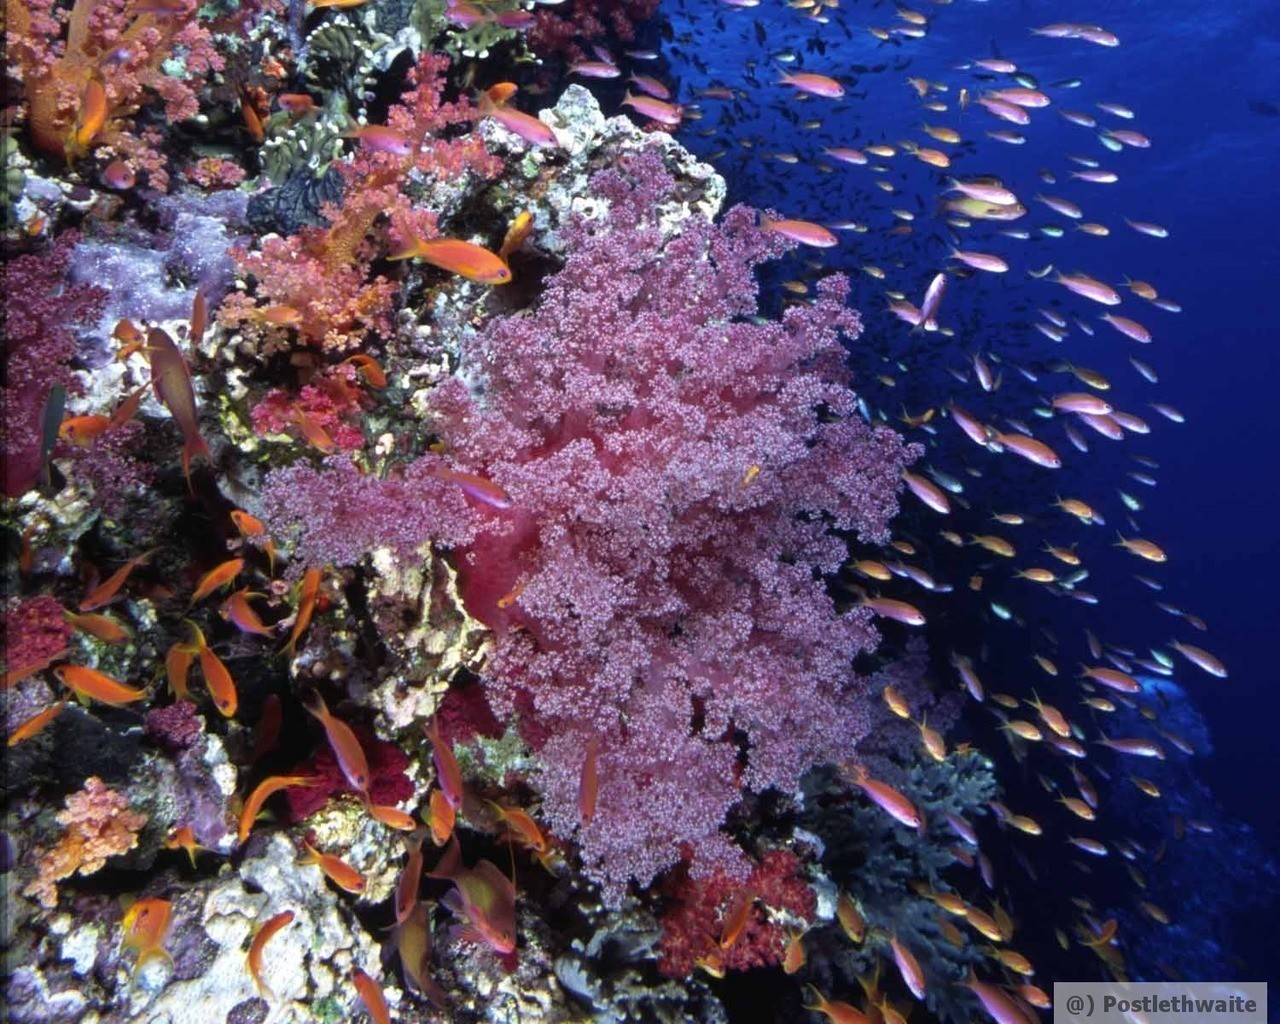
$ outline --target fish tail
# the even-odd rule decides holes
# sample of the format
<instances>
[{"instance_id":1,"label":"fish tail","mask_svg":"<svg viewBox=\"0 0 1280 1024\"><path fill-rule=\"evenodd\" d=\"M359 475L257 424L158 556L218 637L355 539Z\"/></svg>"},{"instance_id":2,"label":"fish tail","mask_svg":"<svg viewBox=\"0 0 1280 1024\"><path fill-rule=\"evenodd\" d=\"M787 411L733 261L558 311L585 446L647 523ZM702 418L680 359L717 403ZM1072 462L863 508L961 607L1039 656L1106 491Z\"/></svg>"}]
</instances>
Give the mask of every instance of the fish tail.
<instances>
[{"instance_id":1,"label":"fish tail","mask_svg":"<svg viewBox=\"0 0 1280 1024\"><path fill-rule=\"evenodd\" d=\"M170 953L161 946L140 950L131 975L132 980L136 981L137 976L145 964L156 959L161 959L167 961L172 969L174 965L174 960Z\"/></svg>"},{"instance_id":2,"label":"fish tail","mask_svg":"<svg viewBox=\"0 0 1280 1024\"><path fill-rule=\"evenodd\" d=\"M461 851L456 835L450 838L449 842L434 869L426 872L428 877L450 880L454 880L461 863Z\"/></svg>"}]
</instances>

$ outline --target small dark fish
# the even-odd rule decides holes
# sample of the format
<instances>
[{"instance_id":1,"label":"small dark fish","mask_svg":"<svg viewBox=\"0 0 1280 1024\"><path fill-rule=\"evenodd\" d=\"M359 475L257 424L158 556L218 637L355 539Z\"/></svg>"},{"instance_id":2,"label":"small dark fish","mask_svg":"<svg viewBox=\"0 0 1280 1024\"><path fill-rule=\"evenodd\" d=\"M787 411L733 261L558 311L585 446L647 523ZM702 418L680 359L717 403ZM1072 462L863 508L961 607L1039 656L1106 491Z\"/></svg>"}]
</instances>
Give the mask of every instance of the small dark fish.
<instances>
[{"instance_id":1,"label":"small dark fish","mask_svg":"<svg viewBox=\"0 0 1280 1024\"><path fill-rule=\"evenodd\" d=\"M53 497L61 488L61 478L55 481L54 474L56 470L50 459L54 447L57 441L65 407L67 395L65 388L61 385L54 385L51 389L42 411L41 420L41 444L40 455L41 469L39 487L40 494L47 499Z\"/></svg>"}]
</instances>

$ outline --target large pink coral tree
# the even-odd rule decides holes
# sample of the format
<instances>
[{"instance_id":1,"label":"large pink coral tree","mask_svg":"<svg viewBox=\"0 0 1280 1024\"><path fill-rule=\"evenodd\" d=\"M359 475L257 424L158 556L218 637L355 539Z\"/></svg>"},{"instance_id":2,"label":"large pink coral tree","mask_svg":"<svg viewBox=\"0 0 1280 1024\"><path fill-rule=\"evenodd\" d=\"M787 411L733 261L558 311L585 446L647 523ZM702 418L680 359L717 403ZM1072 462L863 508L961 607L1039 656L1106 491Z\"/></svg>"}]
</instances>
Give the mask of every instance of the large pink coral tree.
<instances>
[{"instance_id":1,"label":"large pink coral tree","mask_svg":"<svg viewBox=\"0 0 1280 1024\"><path fill-rule=\"evenodd\" d=\"M896 433L859 418L841 344L861 331L842 277L823 280L812 303L793 306L778 321L758 317L755 267L790 244L756 227L754 212L738 206L716 224L694 213L671 232L656 223L678 188L655 150L593 177L592 192L609 206L604 217L578 220L565 231L567 259L531 311L495 319L478 336L463 369L435 392L432 427L452 468L493 479L511 496L510 508L473 501L474 528L453 533L464 601L496 635L484 672L485 694L498 716L517 717L522 735L540 754L544 818L556 834L576 834L588 872L615 902L632 879L642 885L685 856L695 876L718 869L743 878L751 865L720 827L742 787L791 789L814 762L845 757L867 728L866 699L851 664L878 641L866 609L837 610L824 582L847 558L844 532L885 540L903 467L915 454ZM362 544L379 542L378 522L403 543L406 515L402 481L394 505L376 509L366 480ZM315 494L329 475L294 469L272 484L294 506L345 501ZM581 821L578 786L587 751L598 746L599 794L594 817ZM430 512L423 508L423 533L431 534Z\"/></svg>"}]
</instances>

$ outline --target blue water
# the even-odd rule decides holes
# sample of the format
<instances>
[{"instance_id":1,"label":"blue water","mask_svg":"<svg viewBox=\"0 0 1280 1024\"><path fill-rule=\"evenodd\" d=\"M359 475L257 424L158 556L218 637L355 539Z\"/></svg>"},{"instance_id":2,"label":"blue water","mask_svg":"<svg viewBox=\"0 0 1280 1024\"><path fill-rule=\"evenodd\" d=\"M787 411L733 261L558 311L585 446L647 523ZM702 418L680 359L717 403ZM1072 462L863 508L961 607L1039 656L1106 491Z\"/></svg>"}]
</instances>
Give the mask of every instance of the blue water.
<instances>
[{"instance_id":1,"label":"blue water","mask_svg":"<svg viewBox=\"0 0 1280 1024\"><path fill-rule=\"evenodd\" d=\"M868 330L852 351L861 389L873 409L918 411L952 397L985 418L1018 417L1061 452L1067 465L1056 474L994 460L941 421L930 462L954 474L976 466L984 475L965 484L977 507L1040 516L1026 531L1081 536L1096 607L1031 593L1030 583L991 583L983 596L1011 607L1026 624L1000 622L958 578L951 642L1018 649L1022 661L991 655L999 670L1018 673L1041 625L1058 634L1064 677L1083 660L1082 629L1142 653L1173 638L1209 648L1227 664L1231 677L1219 681L1178 660L1175 677L1211 734L1213 750L1170 774L1191 814L1211 815L1220 827L1199 865L1170 856L1166 882L1197 890L1183 902L1191 914L1219 896L1248 903L1248 883L1231 890L1227 878L1245 857L1258 865L1280 848L1280 756L1274 641L1280 622L1280 546L1273 519L1280 502L1280 422L1273 403L1280 372L1280 188L1280 22L1274 2L1037 3L916 5L932 22L928 38L891 45L876 41L864 27L898 25L893 6L846 3L825 27L778 6L739 10L691 2L663 6L675 40L664 48L666 79L680 81L680 100L697 104L696 90L715 83L743 91L740 102L701 101L702 118L681 130L681 140L717 163L729 179L731 199L816 221L862 220L867 233L843 233L839 249L802 252L769 281L807 274L806 258L852 273ZM916 334L884 312L886 286L918 303L955 237L937 213L942 173L901 154L884 162L897 193L881 192L869 167L849 167L821 156L821 148L906 140L961 153L950 173L999 175L1027 203L1029 242L1001 237L1001 224L975 225L959 247L997 253L1010 260L1011 272L952 281L942 320L957 330L954 338ZM1151 149L1110 153L1088 129L1039 109L1026 129L996 121L977 107L956 115L957 89L984 87L956 64L998 53L1034 75L1060 108L1093 112L1101 127L1137 129L1153 139ZM1057 426L1033 417L1031 407L1076 382L1043 369L1064 358L1102 372L1113 382L1107 397L1150 422L1153 433L1114 443L1089 434L1090 454L1077 454ZM1184 308L1175 316L1126 293L1119 311L1151 328L1155 342L1139 346L1096 319L1103 310L1027 273L1050 264L1119 284L1126 274L1152 283ZM1233 954L1248 962L1228 969L1242 978L1280 978L1280 949L1268 925L1246 919L1225 950L1193 950L1185 921L1166 934L1150 928L1146 963L1182 955L1188 976ZM992 396L948 376L974 352L995 353L1042 372L1035 385L1005 367L1005 385ZM1112 548L1117 528L1132 536L1116 487L1142 499L1137 528L1169 552L1169 565L1152 567ZM1104 26L1123 40L1116 49L1029 35L1029 28L1067 19ZM845 100L799 99L776 81L783 70L837 75L849 89ZM1107 517L1107 526L1064 532L1044 505L1058 493L1085 498ZM1054 344L1028 326L1038 306L1078 316L1097 330ZM1105 239L1086 235L1030 197L1037 192L1069 197L1112 231ZM1070 181L1068 153L1088 155L1121 176L1110 186ZM947 85L948 112L922 114L908 75ZM937 146L918 130L924 120L957 128L972 146ZM1128 479L1134 451L1159 462L1155 489ZM1160 599L1206 619L1203 634L1153 606ZM1165 224L1171 237L1155 240L1125 227L1122 217ZM1182 410L1187 423L1175 426L1145 406L1156 400ZM1013 147L983 137L988 128L1019 131L1028 141ZM1159 370L1159 385L1147 384L1127 363L1132 354ZM913 214L911 235L889 236L895 207ZM1138 113L1126 122L1097 110L1097 102L1121 102ZM1162 817L1134 800L1135 830ZM1157 578L1165 587L1156 595L1131 578L1135 572ZM1043 224L1066 224L1061 240L1038 236ZM796 64L769 59L788 48L800 53ZM883 282L857 270L868 263L887 272ZM1056 185L1038 178L1041 167L1057 173ZM1052 86L1078 77L1078 88ZM768 155L795 154L795 164Z\"/></svg>"}]
</instances>

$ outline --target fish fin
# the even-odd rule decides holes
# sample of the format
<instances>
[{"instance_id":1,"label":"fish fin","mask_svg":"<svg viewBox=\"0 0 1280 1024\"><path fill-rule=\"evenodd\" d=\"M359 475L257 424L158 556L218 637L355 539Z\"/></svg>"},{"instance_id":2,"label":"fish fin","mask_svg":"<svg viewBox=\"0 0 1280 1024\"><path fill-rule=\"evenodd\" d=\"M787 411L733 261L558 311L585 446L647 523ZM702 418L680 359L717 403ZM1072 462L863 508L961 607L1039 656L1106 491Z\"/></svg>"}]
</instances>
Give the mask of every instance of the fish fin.
<instances>
[{"instance_id":1,"label":"fish fin","mask_svg":"<svg viewBox=\"0 0 1280 1024\"><path fill-rule=\"evenodd\" d=\"M461 864L461 851L456 835L451 837L434 869L426 872L427 877L437 878L456 882L456 877Z\"/></svg>"}]
</instances>

